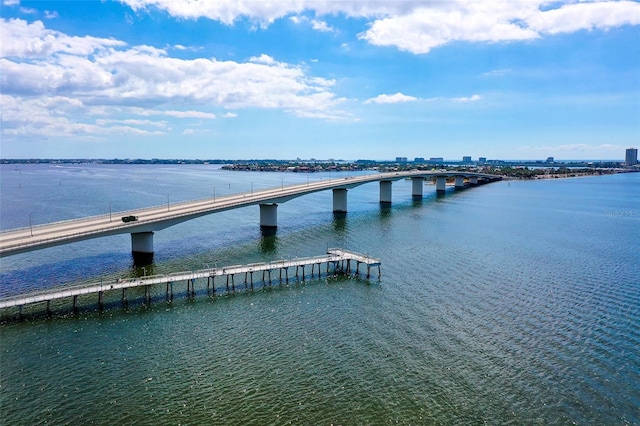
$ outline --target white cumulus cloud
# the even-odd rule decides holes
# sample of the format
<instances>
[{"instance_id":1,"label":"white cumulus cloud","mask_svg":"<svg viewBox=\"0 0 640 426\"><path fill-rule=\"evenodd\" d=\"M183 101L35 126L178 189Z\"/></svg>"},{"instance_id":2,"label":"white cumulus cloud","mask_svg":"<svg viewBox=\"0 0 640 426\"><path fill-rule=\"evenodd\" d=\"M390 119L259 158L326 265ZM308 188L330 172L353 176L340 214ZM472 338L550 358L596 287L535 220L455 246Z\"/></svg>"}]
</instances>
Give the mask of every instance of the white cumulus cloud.
<instances>
[{"instance_id":1,"label":"white cumulus cloud","mask_svg":"<svg viewBox=\"0 0 640 426\"><path fill-rule=\"evenodd\" d=\"M369 104L374 103L379 104L383 104L402 103L416 101L419 99L412 96L405 95L399 92L391 95L385 94L378 95L377 97L368 99L364 101L365 104Z\"/></svg>"},{"instance_id":2,"label":"white cumulus cloud","mask_svg":"<svg viewBox=\"0 0 640 426\"><path fill-rule=\"evenodd\" d=\"M542 33L568 33L583 30L607 29L624 25L640 25L640 3L629 1L607 1L605 2L581 3L565 5L559 8L537 13L527 19L527 24L533 29Z\"/></svg>"},{"instance_id":3,"label":"white cumulus cloud","mask_svg":"<svg viewBox=\"0 0 640 426\"><path fill-rule=\"evenodd\" d=\"M292 16L288 18L293 24L299 25L305 23L311 24L310 25L313 30L323 32L335 32L336 29L329 25L326 21L315 19L310 19L305 16Z\"/></svg>"},{"instance_id":4,"label":"white cumulus cloud","mask_svg":"<svg viewBox=\"0 0 640 426\"><path fill-rule=\"evenodd\" d=\"M180 59L169 56L166 50L148 46L129 46L118 39L72 36L48 28L40 21L29 23L20 19L2 20L0 22L0 75L0 89L6 98L20 101L3 103L3 134L19 132L20 125L37 132L37 122L29 125L26 120L5 120L13 114L26 118L30 109L47 124L40 129L50 129L52 119L61 124L55 134L64 129L70 130L67 122L75 119L78 126L74 131L102 131L99 123L91 122L88 117L99 112L103 115L123 111L124 108L138 108L149 111L167 102L185 109L164 110L163 115L179 118L216 119L216 114L193 107L230 109L253 108L278 109L300 117L314 117L326 119L338 119L346 114L337 108L345 99L337 97L332 91L334 80L308 75L303 67L282 62L264 54L251 58L247 62L221 61L213 58ZM60 114L44 111L39 105L52 99L74 99L86 107ZM132 131L138 123L132 122L125 126L113 126L123 131ZM141 135L149 132L139 127Z\"/></svg>"},{"instance_id":5,"label":"white cumulus cloud","mask_svg":"<svg viewBox=\"0 0 640 426\"><path fill-rule=\"evenodd\" d=\"M452 98L451 100L455 102L461 102L465 103L468 102L472 102L479 101L481 98L481 96L477 94L473 94L472 96L468 97L464 97Z\"/></svg>"},{"instance_id":6,"label":"white cumulus cloud","mask_svg":"<svg viewBox=\"0 0 640 426\"><path fill-rule=\"evenodd\" d=\"M330 26L324 21L320 21L315 19L310 21L311 24L313 29L318 31L325 32L332 32L336 30Z\"/></svg>"},{"instance_id":7,"label":"white cumulus cloud","mask_svg":"<svg viewBox=\"0 0 640 426\"><path fill-rule=\"evenodd\" d=\"M417 54L424 54L435 48L454 41L485 42L517 41L540 38L548 34L573 32L582 30L605 29L626 25L640 25L640 3L628 1L611 1L568 4L549 9L541 7L548 5L541 1L513 2L481 2L461 0L448 2L433 6L425 4L405 14L392 15L374 20L369 29L358 36L372 44L382 46L392 46Z\"/></svg>"},{"instance_id":8,"label":"white cumulus cloud","mask_svg":"<svg viewBox=\"0 0 640 426\"><path fill-rule=\"evenodd\" d=\"M45 59L55 54L81 55L85 56L114 47L125 47L126 43L111 39L102 38L69 36L60 32L47 29L41 21L36 21L32 23L19 19L1 20L0 31L0 57L4 58L8 57L27 58L35 59L40 58Z\"/></svg>"},{"instance_id":9,"label":"white cumulus cloud","mask_svg":"<svg viewBox=\"0 0 640 426\"><path fill-rule=\"evenodd\" d=\"M317 17L339 15L370 20L368 29L359 34L359 38L377 46L391 46L417 54L425 54L434 48L456 41L477 42L500 42L536 39L551 34L618 27L625 25L640 25L640 3L628 0L613 1L609 0L550 2L546 0L504 1L453 0L441 1L419 0L370 0L352 1L282 0L275 2L244 0L195 1L189 0L120 0L138 12L153 8L163 10L175 17L191 19L204 18L220 21L230 26L240 19L247 19L265 27L278 19L287 17L297 24L310 20L302 14L307 13L316 17L310 22L315 30L330 31L334 30L329 24Z\"/></svg>"}]
</instances>

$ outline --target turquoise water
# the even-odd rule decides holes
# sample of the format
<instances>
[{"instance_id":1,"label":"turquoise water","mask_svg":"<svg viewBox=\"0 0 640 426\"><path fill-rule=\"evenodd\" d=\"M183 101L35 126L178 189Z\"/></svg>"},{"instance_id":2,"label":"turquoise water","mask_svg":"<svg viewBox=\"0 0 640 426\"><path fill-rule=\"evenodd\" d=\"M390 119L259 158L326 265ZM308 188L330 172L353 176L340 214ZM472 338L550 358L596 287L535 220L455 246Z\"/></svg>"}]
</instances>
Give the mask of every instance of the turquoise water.
<instances>
[{"instance_id":1,"label":"turquoise water","mask_svg":"<svg viewBox=\"0 0 640 426\"><path fill-rule=\"evenodd\" d=\"M155 262L144 270L132 265L128 235L97 239L1 259L0 297L81 282L320 254L330 245L354 250L382 258L382 277L371 281L345 277L324 277L232 294L206 295L206 283L197 283L200 295L190 300L177 284L173 303L165 302L162 288L154 289L154 300L147 308L132 291L126 310L114 294L101 313L92 297L84 300L80 313L72 315L69 302L55 305L52 319L44 318L41 307L25 308L25 321L13 321L14 312L4 313L0 334L0 417L5 424L456 424L640 424L640 173L588 178L501 182L439 196L427 184L423 200L411 200L411 181L394 182L392 208L380 207L376 183L349 190L349 212L345 219L333 218L330 192L309 195L278 206L278 233L270 238L260 235L258 206L207 216L155 233ZM343 175L222 172L215 166L1 166L0 226L5 229L33 224L82 216L121 210L209 196L244 191Z\"/></svg>"}]
</instances>

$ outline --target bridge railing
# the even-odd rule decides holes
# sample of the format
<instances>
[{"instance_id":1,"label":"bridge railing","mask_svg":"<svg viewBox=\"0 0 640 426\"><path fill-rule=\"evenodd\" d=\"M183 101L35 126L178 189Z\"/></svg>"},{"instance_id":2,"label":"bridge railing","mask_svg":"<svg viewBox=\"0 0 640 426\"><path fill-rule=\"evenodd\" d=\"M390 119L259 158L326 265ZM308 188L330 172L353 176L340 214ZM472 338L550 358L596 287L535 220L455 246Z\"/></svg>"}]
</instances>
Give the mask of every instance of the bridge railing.
<instances>
[{"instance_id":1,"label":"bridge railing","mask_svg":"<svg viewBox=\"0 0 640 426\"><path fill-rule=\"evenodd\" d=\"M101 218L116 218L119 220L123 216L161 210L165 208L178 207L201 202L216 202L242 195L257 196L262 193L275 190L281 187L281 194L277 194L284 197L299 194L297 188L304 188L310 186L309 183L296 183L296 184L280 187L276 186L252 191L246 191L235 193L222 195L217 197L204 197L195 199L180 201L168 204L163 204L135 209L131 209L77 218L67 219L45 224L37 224L0 231L0 234L4 233L22 231L47 227L53 224L61 224L86 221ZM325 186L330 187L344 179L369 181L387 177L425 175L436 176L440 174L454 175L458 174L462 174L480 177L488 177L492 178L501 176L470 172L440 171L423 172L421 171L406 171L402 172L388 172L334 179L329 179L325 181L314 182L314 186L320 183L326 184ZM136 224L118 224L113 228L131 226ZM244 204L239 202L230 205ZM176 217L180 217L179 213Z\"/></svg>"},{"instance_id":2,"label":"bridge railing","mask_svg":"<svg viewBox=\"0 0 640 426\"><path fill-rule=\"evenodd\" d=\"M166 215L159 218L146 220L142 223L136 222L123 223L117 222L110 226L96 230L77 232L56 237L34 239L34 241L23 242L18 244L3 244L0 252L16 250L36 245L51 244L58 242L76 239L92 235L104 235L130 228L134 229L139 226L172 220L187 216L195 216L212 212L218 209L225 210L279 198L304 195L308 192L299 190L303 188L309 188L309 193L319 191L318 186L328 189L345 180L364 183L387 178L395 178L422 176L454 175L459 174L471 176L494 178L499 176L467 172L434 172L410 171L408 172L398 172L380 173L315 182L311 185L307 183L300 183L280 188L276 187L225 195L217 198L207 197L199 199L184 201L166 205L168 212L171 213L171 207L175 209L193 204L203 203L203 207ZM136 210L130 210L79 218L70 219L46 224L42 224L2 231L0 234L4 234L36 229L40 229L54 225L85 221L99 218L116 217L132 214L138 215L148 212L158 212L164 209L165 205L158 205Z\"/></svg>"}]
</instances>

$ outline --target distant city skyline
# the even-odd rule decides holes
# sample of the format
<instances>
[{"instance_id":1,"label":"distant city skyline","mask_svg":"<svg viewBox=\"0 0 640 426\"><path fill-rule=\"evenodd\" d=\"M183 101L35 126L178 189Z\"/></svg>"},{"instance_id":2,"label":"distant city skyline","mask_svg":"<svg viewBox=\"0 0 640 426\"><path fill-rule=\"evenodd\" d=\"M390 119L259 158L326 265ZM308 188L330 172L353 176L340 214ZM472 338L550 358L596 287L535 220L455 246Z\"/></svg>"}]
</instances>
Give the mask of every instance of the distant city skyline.
<instances>
[{"instance_id":1,"label":"distant city skyline","mask_svg":"<svg viewBox=\"0 0 640 426\"><path fill-rule=\"evenodd\" d=\"M549 2L387 1L334 2L319 1L245 2L193 2L185 0L59 1L0 0L1 158L175 158L264 159L327 158L389 160L396 158L438 158L463 161L463 157L512 160L626 160L625 150L640 141L640 2L631 1Z\"/></svg>"}]
</instances>

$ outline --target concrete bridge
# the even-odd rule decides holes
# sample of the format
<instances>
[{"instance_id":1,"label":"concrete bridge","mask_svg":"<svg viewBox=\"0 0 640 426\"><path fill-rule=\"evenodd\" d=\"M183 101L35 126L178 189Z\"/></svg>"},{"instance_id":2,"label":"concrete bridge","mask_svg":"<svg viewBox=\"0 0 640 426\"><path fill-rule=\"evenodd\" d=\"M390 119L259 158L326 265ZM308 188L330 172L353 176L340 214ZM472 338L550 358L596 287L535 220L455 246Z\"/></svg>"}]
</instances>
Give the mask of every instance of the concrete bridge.
<instances>
[{"instance_id":1,"label":"concrete bridge","mask_svg":"<svg viewBox=\"0 0 640 426\"><path fill-rule=\"evenodd\" d=\"M91 217L57 222L0 232L0 257L3 257L83 240L125 233L131 233L132 251L134 262L141 264L148 263L153 259L153 236L155 232L182 222L206 215L256 204L260 206L260 227L270 231L277 228L277 204L311 193L328 190L333 190L333 212L340 213L347 213L347 193L349 189L371 182L379 182L380 187L379 198L381 204L390 204L392 200L392 182L404 179L412 179L412 197L422 198L425 179L435 180L437 192L444 194L447 178L455 178L455 188L461 188L501 180L500 176L477 173L449 171L435 172L406 171L349 177L299 184L197 200ZM122 221L123 217L134 217L137 219L127 222Z\"/></svg>"}]
</instances>

